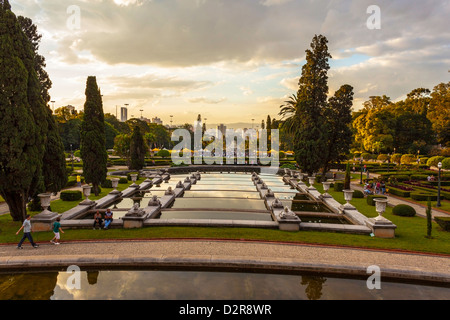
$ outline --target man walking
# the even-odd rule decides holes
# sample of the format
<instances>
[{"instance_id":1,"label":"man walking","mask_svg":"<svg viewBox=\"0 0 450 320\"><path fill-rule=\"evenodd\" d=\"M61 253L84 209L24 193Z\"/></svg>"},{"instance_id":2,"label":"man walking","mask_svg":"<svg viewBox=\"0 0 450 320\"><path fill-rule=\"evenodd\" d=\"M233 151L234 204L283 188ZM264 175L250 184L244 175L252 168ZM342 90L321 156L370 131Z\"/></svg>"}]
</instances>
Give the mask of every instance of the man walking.
<instances>
[{"instance_id":1,"label":"man walking","mask_svg":"<svg viewBox=\"0 0 450 320\"><path fill-rule=\"evenodd\" d=\"M33 247L36 248L39 246L36 243L35 244L31 235L31 224L30 219L31 221L31 216L29 215L27 215L25 221L24 221L22 226L16 233L17 236L23 228L24 235L18 245L18 249L23 249L22 245L26 238L27 240L27 237Z\"/></svg>"}]
</instances>

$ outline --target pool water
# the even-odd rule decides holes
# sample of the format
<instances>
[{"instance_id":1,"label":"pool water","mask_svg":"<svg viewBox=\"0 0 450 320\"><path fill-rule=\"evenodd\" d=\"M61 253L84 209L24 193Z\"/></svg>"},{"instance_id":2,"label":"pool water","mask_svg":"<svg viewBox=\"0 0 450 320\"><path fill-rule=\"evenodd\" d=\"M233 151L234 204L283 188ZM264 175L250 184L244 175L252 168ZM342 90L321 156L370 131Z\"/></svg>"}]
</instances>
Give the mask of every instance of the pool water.
<instances>
[{"instance_id":1,"label":"pool water","mask_svg":"<svg viewBox=\"0 0 450 320\"><path fill-rule=\"evenodd\" d=\"M259 199L250 199L228 198L178 198L174 203L171 208L176 209L209 209L213 210L228 209L233 209L237 210L242 209L259 210L266 211L267 209L263 200Z\"/></svg>"},{"instance_id":2,"label":"pool water","mask_svg":"<svg viewBox=\"0 0 450 320\"><path fill-rule=\"evenodd\" d=\"M272 215L268 212L260 212L230 211L224 211L216 210L212 211L208 210L203 211L197 210L169 210L171 209L162 211L160 219L191 219L232 220L242 220L265 221L272 221Z\"/></svg>"},{"instance_id":3,"label":"pool water","mask_svg":"<svg viewBox=\"0 0 450 320\"><path fill-rule=\"evenodd\" d=\"M417 300L450 300L450 288L383 281L379 290L367 288L366 279L359 279L337 278L318 275L296 274L281 274L199 271L129 270L127 271L81 271L80 276L80 289L71 289L69 285L71 280L72 273L60 272L9 274L0 274L0 300L147 300L378 300L382 299Z\"/></svg>"}]
</instances>

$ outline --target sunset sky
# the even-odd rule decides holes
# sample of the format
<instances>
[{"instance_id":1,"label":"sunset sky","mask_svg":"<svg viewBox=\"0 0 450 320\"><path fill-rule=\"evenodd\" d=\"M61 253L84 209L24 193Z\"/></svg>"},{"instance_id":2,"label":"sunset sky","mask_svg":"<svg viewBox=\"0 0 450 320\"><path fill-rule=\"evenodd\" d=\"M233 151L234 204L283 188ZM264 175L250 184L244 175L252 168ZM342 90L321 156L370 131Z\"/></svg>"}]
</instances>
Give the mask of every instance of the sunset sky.
<instances>
[{"instance_id":1,"label":"sunset sky","mask_svg":"<svg viewBox=\"0 0 450 320\"><path fill-rule=\"evenodd\" d=\"M210 124L251 125L252 119L258 124L269 115L278 118L279 107L291 94L296 93L306 50L315 34L322 34L328 38L330 52L333 57L329 74L330 96L343 84L353 85L355 93L354 109L358 110L369 96L385 94L395 101L403 98L412 90L419 87L432 88L439 83L449 81L450 57L450 1L416 0L384 1L310 0L52 0L11 0L14 14L30 17L43 35L40 52L47 60L47 70L53 83L51 94L56 107L71 104L81 111L85 98L84 93L87 76L96 76L103 95L105 112L116 114L116 106L129 105L129 115L148 117L159 116L167 125L174 114L174 123L193 123L199 113ZM366 11L370 5L378 5L381 11L381 30L367 28L367 19L372 15ZM79 20L77 15L73 8L80 8Z\"/></svg>"}]
</instances>

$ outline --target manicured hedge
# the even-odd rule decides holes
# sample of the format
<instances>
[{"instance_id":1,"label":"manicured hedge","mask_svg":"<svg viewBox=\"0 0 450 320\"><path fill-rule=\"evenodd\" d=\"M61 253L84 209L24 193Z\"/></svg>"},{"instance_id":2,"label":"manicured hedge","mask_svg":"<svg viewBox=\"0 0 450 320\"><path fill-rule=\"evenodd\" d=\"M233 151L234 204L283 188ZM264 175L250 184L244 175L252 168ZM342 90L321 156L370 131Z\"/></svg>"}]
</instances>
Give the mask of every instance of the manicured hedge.
<instances>
[{"instance_id":1,"label":"manicured hedge","mask_svg":"<svg viewBox=\"0 0 450 320\"><path fill-rule=\"evenodd\" d=\"M410 179L416 181L427 181L428 175L424 174L414 174L410 176Z\"/></svg>"},{"instance_id":2,"label":"manicured hedge","mask_svg":"<svg viewBox=\"0 0 450 320\"><path fill-rule=\"evenodd\" d=\"M388 189L390 194L396 195L398 196L407 198L411 196L410 195L411 191L406 191L392 187L389 186Z\"/></svg>"},{"instance_id":3,"label":"manicured hedge","mask_svg":"<svg viewBox=\"0 0 450 320\"><path fill-rule=\"evenodd\" d=\"M82 192L80 191L73 190L69 190L67 191L62 191L60 194L60 199L64 201L74 201L81 200L82 198Z\"/></svg>"},{"instance_id":4,"label":"manicured hedge","mask_svg":"<svg viewBox=\"0 0 450 320\"><path fill-rule=\"evenodd\" d=\"M422 201L427 201L430 196L432 202L437 200L437 194L428 193L424 192L411 192L410 196L413 200Z\"/></svg>"},{"instance_id":5,"label":"manicured hedge","mask_svg":"<svg viewBox=\"0 0 450 320\"><path fill-rule=\"evenodd\" d=\"M362 191L358 190L354 190L353 197L354 198L364 198L364 193Z\"/></svg>"},{"instance_id":6,"label":"manicured hedge","mask_svg":"<svg viewBox=\"0 0 450 320\"><path fill-rule=\"evenodd\" d=\"M344 187L344 182L342 181L335 181L334 186L334 191L340 192L343 191Z\"/></svg>"},{"instance_id":7,"label":"manicured hedge","mask_svg":"<svg viewBox=\"0 0 450 320\"><path fill-rule=\"evenodd\" d=\"M395 206L392 211L394 215L406 217L414 217L416 214L416 212L414 208L408 205L404 204L400 204L396 206Z\"/></svg>"},{"instance_id":8,"label":"manicured hedge","mask_svg":"<svg viewBox=\"0 0 450 320\"><path fill-rule=\"evenodd\" d=\"M445 231L450 231L450 217L435 217L434 219L437 224Z\"/></svg>"},{"instance_id":9,"label":"manicured hedge","mask_svg":"<svg viewBox=\"0 0 450 320\"><path fill-rule=\"evenodd\" d=\"M105 180L105 181L101 183L101 187L104 188L112 188L112 181L108 179Z\"/></svg>"},{"instance_id":10,"label":"manicured hedge","mask_svg":"<svg viewBox=\"0 0 450 320\"><path fill-rule=\"evenodd\" d=\"M375 205L374 199L379 198L387 198L386 196L376 195L368 195L367 198L367 204L372 206L376 206Z\"/></svg>"},{"instance_id":11,"label":"manicured hedge","mask_svg":"<svg viewBox=\"0 0 450 320\"><path fill-rule=\"evenodd\" d=\"M441 187L448 186L450 186L450 181L441 181ZM433 186L438 186L438 181L430 181L429 184Z\"/></svg>"},{"instance_id":12,"label":"manicured hedge","mask_svg":"<svg viewBox=\"0 0 450 320\"><path fill-rule=\"evenodd\" d=\"M123 177L119 179L119 184L127 184L128 183L128 179Z\"/></svg>"}]
</instances>

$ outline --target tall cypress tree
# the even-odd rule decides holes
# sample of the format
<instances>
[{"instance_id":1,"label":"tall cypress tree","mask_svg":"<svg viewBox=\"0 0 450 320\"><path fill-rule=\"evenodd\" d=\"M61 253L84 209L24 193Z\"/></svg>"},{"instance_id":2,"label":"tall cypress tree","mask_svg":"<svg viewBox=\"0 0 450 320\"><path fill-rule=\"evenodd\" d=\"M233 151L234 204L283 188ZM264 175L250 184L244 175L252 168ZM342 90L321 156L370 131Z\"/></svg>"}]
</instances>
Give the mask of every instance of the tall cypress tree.
<instances>
[{"instance_id":1,"label":"tall cypress tree","mask_svg":"<svg viewBox=\"0 0 450 320\"><path fill-rule=\"evenodd\" d=\"M92 183L93 187L93 191L95 195L99 195L99 185L106 179L107 171L107 159L105 130L103 106L101 94L97 84L96 77L92 76L87 78L86 91L86 101L84 107L84 115L81 130L81 157L83 161L83 174L87 183Z\"/></svg>"},{"instance_id":2,"label":"tall cypress tree","mask_svg":"<svg viewBox=\"0 0 450 320\"><path fill-rule=\"evenodd\" d=\"M59 191L65 186L67 181L66 162L64 152L64 147L56 121L53 116L52 112L49 105L50 97L49 91L52 85L51 81L48 74L45 70L46 65L45 58L38 53L39 45L42 36L37 32L37 28L30 18L19 16L18 21L22 30L27 37L34 53L34 68L38 77L41 89L41 96L46 106L45 115L45 121L42 125L47 125L44 141L45 151L43 155L43 179L44 184L36 193L48 191L55 193ZM35 195L36 200L38 200L37 195Z\"/></svg>"},{"instance_id":3,"label":"tall cypress tree","mask_svg":"<svg viewBox=\"0 0 450 320\"><path fill-rule=\"evenodd\" d=\"M130 154L131 160L129 170L140 170L144 168L145 164L145 156L148 149L146 145L139 126L135 126L133 129L133 132L131 136L130 149Z\"/></svg>"},{"instance_id":4,"label":"tall cypress tree","mask_svg":"<svg viewBox=\"0 0 450 320\"><path fill-rule=\"evenodd\" d=\"M304 171L311 175L319 170L323 163L323 151L326 146L326 135L323 116L323 111L327 104L328 84L328 77L327 73L330 68L328 61L331 57L328 51L327 40L322 34L313 38L311 45L311 50L306 50L306 59L307 63L302 67L302 75L299 82L299 88L297 96L298 101L296 107L298 111L296 115L300 127L296 128L294 149L295 153L295 159Z\"/></svg>"},{"instance_id":5,"label":"tall cypress tree","mask_svg":"<svg viewBox=\"0 0 450 320\"><path fill-rule=\"evenodd\" d=\"M11 215L15 221L23 221L26 214L26 204L29 198L34 195L36 191L43 187L44 180L42 175L43 157L45 150L45 140L48 130L46 123L46 114L45 103L41 93L41 86L35 68L35 57L31 43L22 30L20 25L7 0L0 0L0 129L0 193L9 206Z\"/></svg>"},{"instance_id":6,"label":"tall cypress tree","mask_svg":"<svg viewBox=\"0 0 450 320\"><path fill-rule=\"evenodd\" d=\"M351 129L352 120L353 92L353 87L349 85L342 85L339 90L335 92L334 96L330 98L327 106L324 110L324 120L326 125L325 129L326 135L327 145L323 152L323 173L322 177L325 178L325 174L328 170L331 163L334 162L340 162L346 159L353 137Z\"/></svg>"}]
</instances>

